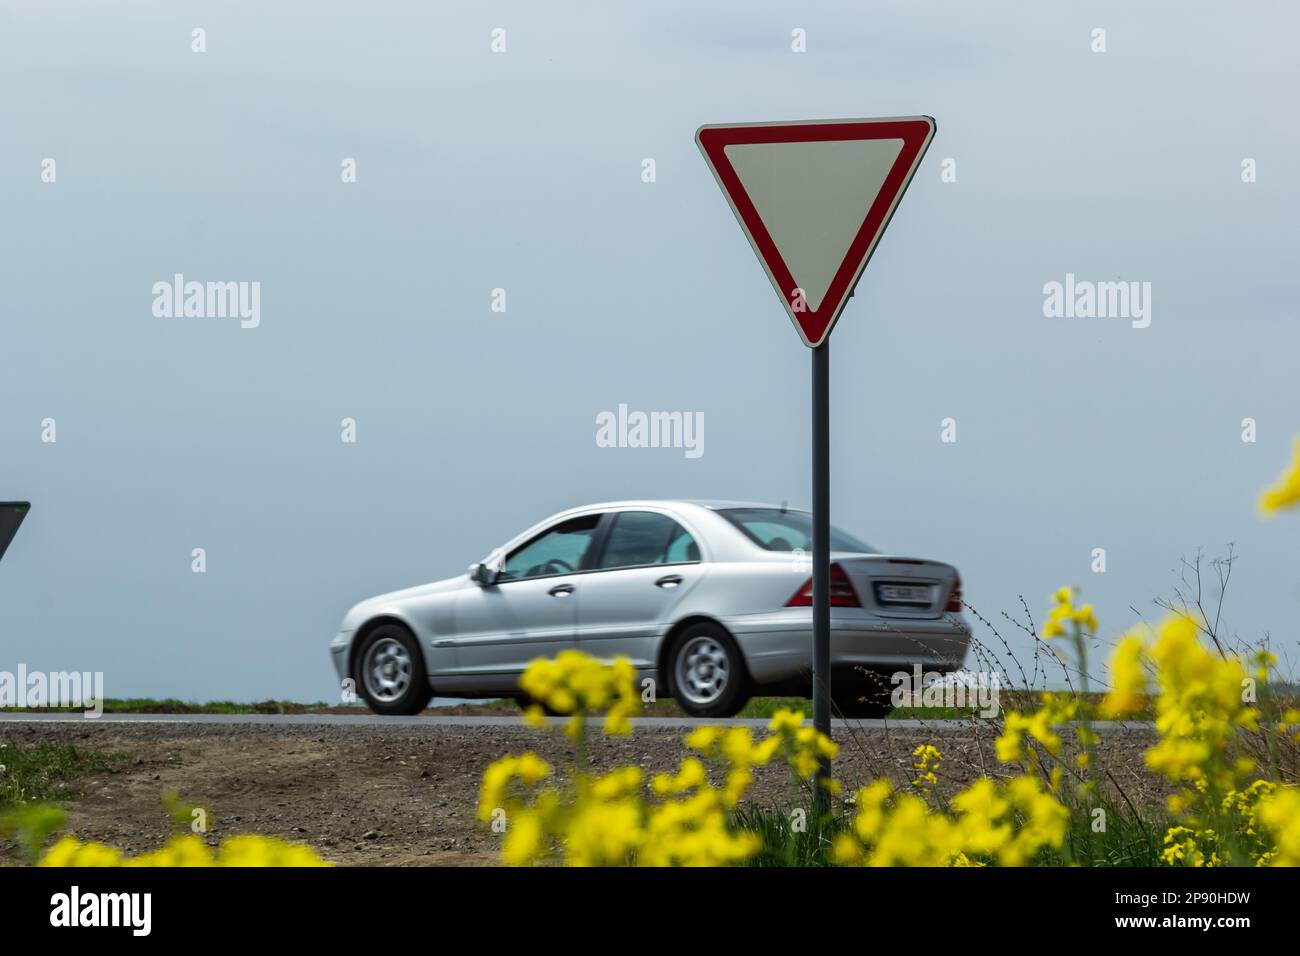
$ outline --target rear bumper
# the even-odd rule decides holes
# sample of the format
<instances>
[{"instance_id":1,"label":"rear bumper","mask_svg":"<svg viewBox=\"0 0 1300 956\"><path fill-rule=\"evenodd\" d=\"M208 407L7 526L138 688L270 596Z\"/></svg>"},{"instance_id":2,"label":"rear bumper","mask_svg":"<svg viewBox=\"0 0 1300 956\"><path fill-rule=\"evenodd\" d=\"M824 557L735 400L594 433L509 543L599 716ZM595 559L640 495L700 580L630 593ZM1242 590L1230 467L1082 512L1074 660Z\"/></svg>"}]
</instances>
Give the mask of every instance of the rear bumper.
<instances>
[{"instance_id":1,"label":"rear bumper","mask_svg":"<svg viewBox=\"0 0 1300 956\"><path fill-rule=\"evenodd\" d=\"M938 619L889 620L863 614L860 610L831 608L831 663L836 669L858 666L890 672L921 667L923 671L950 672L963 666L969 641L969 630L959 615L950 614ZM739 616L723 622L739 643L751 676L760 685L806 677L812 668L812 617L810 608L787 608L763 614Z\"/></svg>"}]
</instances>

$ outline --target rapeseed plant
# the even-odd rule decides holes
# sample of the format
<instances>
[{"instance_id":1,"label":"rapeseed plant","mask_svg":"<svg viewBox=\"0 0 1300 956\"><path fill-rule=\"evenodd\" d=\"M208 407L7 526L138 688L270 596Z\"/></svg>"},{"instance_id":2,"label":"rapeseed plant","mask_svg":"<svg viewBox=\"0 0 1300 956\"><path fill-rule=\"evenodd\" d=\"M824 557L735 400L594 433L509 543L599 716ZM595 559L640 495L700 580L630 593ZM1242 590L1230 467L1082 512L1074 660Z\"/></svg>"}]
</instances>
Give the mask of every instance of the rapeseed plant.
<instances>
[{"instance_id":1,"label":"rapeseed plant","mask_svg":"<svg viewBox=\"0 0 1300 956\"><path fill-rule=\"evenodd\" d=\"M82 842L71 836L62 837L36 863L42 867L319 867L331 865L320 858L310 847L266 836L248 835L225 838L214 852L197 835L174 836L161 849L133 857L125 855L118 849L96 842Z\"/></svg>"}]
</instances>

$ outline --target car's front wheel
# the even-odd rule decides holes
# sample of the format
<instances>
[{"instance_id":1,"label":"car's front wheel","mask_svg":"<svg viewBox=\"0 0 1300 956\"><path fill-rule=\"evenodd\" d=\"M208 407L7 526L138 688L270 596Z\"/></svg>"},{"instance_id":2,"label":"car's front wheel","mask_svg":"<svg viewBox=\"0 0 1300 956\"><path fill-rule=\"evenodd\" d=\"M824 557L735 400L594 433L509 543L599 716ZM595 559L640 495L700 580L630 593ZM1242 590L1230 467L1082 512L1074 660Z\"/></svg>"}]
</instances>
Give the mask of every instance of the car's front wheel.
<instances>
[{"instance_id":1,"label":"car's front wheel","mask_svg":"<svg viewBox=\"0 0 1300 956\"><path fill-rule=\"evenodd\" d=\"M705 718L731 717L740 711L748 700L748 677L738 648L733 638L720 626L706 621L688 626L677 638L669 657L672 691L677 704L690 716Z\"/></svg>"},{"instance_id":2,"label":"car's front wheel","mask_svg":"<svg viewBox=\"0 0 1300 956\"><path fill-rule=\"evenodd\" d=\"M425 671L423 657L414 635L406 628L397 624L383 624L373 630L364 638L356 657L356 671L360 693L372 711L382 715L412 715L421 712L428 704L432 695Z\"/></svg>"}]
</instances>

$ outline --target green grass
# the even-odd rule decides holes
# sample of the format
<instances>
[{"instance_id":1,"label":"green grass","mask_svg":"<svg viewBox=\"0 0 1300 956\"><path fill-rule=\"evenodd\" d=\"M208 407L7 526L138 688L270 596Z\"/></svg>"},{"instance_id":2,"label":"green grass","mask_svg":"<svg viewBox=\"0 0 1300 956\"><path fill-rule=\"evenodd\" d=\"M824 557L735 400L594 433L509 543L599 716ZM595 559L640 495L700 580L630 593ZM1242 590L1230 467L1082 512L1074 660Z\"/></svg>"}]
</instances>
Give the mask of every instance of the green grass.
<instances>
[{"instance_id":1,"label":"green grass","mask_svg":"<svg viewBox=\"0 0 1300 956\"><path fill-rule=\"evenodd\" d=\"M1139 819L1112 806L1104 806L1106 826L1103 832L1095 832L1093 808L1072 807L1066 843L1060 851L1043 851L1032 865L1045 866L1124 867L1153 867L1161 865L1160 855L1168 820L1153 810L1149 819ZM763 839L763 849L746 865L762 867L803 866L832 866L831 849L836 835L851 826L851 811L843 809L834 812L819 822L810 817L805 820L803 833L796 829L794 816L774 809L741 807L733 816L736 825L760 834Z\"/></svg>"},{"instance_id":2,"label":"green grass","mask_svg":"<svg viewBox=\"0 0 1300 956\"><path fill-rule=\"evenodd\" d=\"M305 704L286 701L269 700L251 703L239 703L228 701L218 701L202 703L188 702L172 698L161 699L147 698L104 698L102 710L106 713L216 714L300 714L329 709L332 705L321 702ZM64 706L58 707L39 708L44 711L63 712L80 712L86 708ZM18 712L20 708L9 707L0 709L7 712Z\"/></svg>"},{"instance_id":3,"label":"green grass","mask_svg":"<svg viewBox=\"0 0 1300 956\"><path fill-rule=\"evenodd\" d=\"M1146 809L1144 817L1135 817L1131 810L1104 803L1095 808L1072 808L1066 843L1061 852L1045 855L1044 865L1076 865L1088 867L1153 867L1161 864L1160 855L1163 848L1163 837L1170 824L1168 818L1156 808ZM1104 812L1105 831L1097 832L1094 828L1099 821L1095 814L1097 808Z\"/></svg>"},{"instance_id":4,"label":"green grass","mask_svg":"<svg viewBox=\"0 0 1300 956\"><path fill-rule=\"evenodd\" d=\"M820 819L812 815L798 815L765 808L741 807L734 812L733 821L736 826L758 834L762 837L762 850L745 865L759 867L816 867L832 865L831 848L836 835L850 825L851 819L847 813L832 813Z\"/></svg>"},{"instance_id":5,"label":"green grass","mask_svg":"<svg viewBox=\"0 0 1300 956\"><path fill-rule=\"evenodd\" d=\"M60 803L77 795L74 782L85 774L115 770L126 764L127 756L122 753L91 749L82 749L70 744L40 744L26 747L0 740L0 840L13 840L28 863L34 863L50 837L64 826L67 816Z\"/></svg>"},{"instance_id":6,"label":"green grass","mask_svg":"<svg viewBox=\"0 0 1300 956\"><path fill-rule=\"evenodd\" d=\"M84 774L111 770L124 765L127 756L120 753L83 749L70 744L44 744L32 746L19 746L0 741L0 763L4 768L0 773L0 812L18 804L62 799L72 795L71 782Z\"/></svg>"}]
</instances>

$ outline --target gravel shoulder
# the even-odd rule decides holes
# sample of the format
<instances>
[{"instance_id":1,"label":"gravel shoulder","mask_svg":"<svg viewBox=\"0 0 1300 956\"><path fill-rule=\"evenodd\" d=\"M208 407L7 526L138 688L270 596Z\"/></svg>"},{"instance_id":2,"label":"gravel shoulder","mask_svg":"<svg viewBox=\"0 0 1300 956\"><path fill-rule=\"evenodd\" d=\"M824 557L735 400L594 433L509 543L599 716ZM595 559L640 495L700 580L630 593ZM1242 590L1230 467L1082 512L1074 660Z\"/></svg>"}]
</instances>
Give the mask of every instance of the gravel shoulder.
<instances>
[{"instance_id":1,"label":"gravel shoulder","mask_svg":"<svg viewBox=\"0 0 1300 956\"><path fill-rule=\"evenodd\" d=\"M310 844L329 860L345 866L494 865L499 837L478 826L474 813L483 768L503 754L530 749L557 765L574 759L573 745L556 730L540 731L519 725L465 726L421 725L400 726L135 723L0 724L0 739L18 747L59 742L125 754L120 769L89 775L71 783L68 830L83 839L102 841L138 854L166 841L170 825L160 797L168 787L207 811L210 842L235 834L255 832ZM920 743L933 743L943 754L940 791L960 788L981 773L999 774L992 726L943 723L932 726L846 726L835 731L842 750L835 772L849 790L869 779L887 775L904 787L911 778L912 752ZM684 751L681 728L639 727L631 738L605 739L593 734L590 750L596 767L633 763L648 773L674 769ZM1147 806L1162 798L1150 774L1142 773L1141 752L1155 740L1148 727L1114 728L1103 734L1098 751L1101 763L1133 803ZM794 792L784 768L759 768L750 799L769 806L789 806ZM20 863L13 846L0 843L0 863Z\"/></svg>"}]
</instances>

